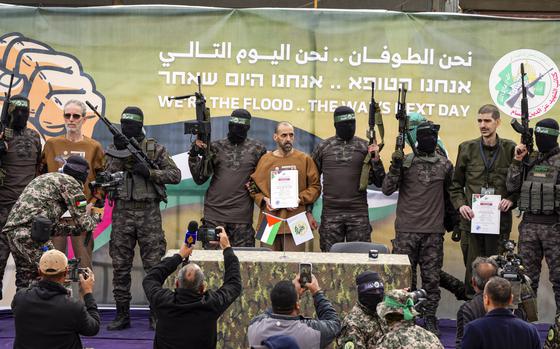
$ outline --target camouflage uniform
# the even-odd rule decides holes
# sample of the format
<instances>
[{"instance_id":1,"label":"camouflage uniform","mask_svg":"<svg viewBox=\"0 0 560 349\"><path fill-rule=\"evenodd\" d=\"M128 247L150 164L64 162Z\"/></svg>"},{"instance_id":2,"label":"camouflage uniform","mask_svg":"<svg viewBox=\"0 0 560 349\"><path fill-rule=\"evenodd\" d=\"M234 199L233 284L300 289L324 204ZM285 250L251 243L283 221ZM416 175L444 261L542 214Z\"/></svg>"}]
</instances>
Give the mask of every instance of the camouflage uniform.
<instances>
[{"instance_id":1,"label":"camouflage uniform","mask_svg":"<svg viewBox=\"0 0 560 349\"><path fill-rule=\"evenodd\" d=\"M323 206L319 230L321 251L328 252L334 243L348 241L371 241L371 228L368 211L367 191L359 191L360 177L364 159L368 153L368 142L355 136L348 141L344 141L336 135L323 141L317 145L312 153L312 157L316 164L319 171L323 176ZM385 175L385 171L381 160L375 162L372 158L368 183L381 187Z\"/></svg>"},{"instance_id":2,"label":"camouflage uniform","mask_svg":"<svg viewBox=\"0 0 560 349\"><path fill-rule=\"evenodd\" d=\"M253 221L253 201L245 186L254 171L259 160L266 152L264 144L256 140L246 139L240 144L234 144L226 138L211 143L210 151L212 174L204 173L204 161L208 160L197 155L195 151L190 151L188 162L191 173L196 184L201 185L212 175L209 187L205 195L203 226L209 228L220 226L225 227L232 246L254 246L255 240L255 232L252 225Z\"/></svg>"},{"instance_id":3,"label":"camouflage uniform","mask_svg":"<svg viewBox=\"0 0 560 349\"><path fill-rule=\"evenodd\" d=\"M437 336L421 327L417 326L414 321L414 317L419 314L410 303L407 290L395 289L386 293L385 300L377 305L377 313L381 318L386 319L386 316L392 314L402 314L404 318L388 324L387 333L380 338L376 345L376 349L442 349L444 348ZM405 313L411 317L407 320ZM394 304L388 303L393 301Z\"/></svg>"},{"instance_id":4,"label":"camouflage uniform","mask_svg":"<svg viewBox=\"0 0 560 349\"><path fill-rule=\"evenodd\" d=\"M560 349L560 314L557 314L554 322L551 326L547 334L547 337L544 345L544 349Z\"/></svg>"},{"instance_id":5,"label":"camouflage uniform","mask_svg":"<svg viewBox=\"0 0 560 349\"><path fill-rule=\"evenodd\" d=\"M508 171L507 180L508 191L520 193L519 209L524 211L523 218L519 226L519 241L518 250L527 274L531 280L531 285L536 295L540 277L543 257L545 258L550 272L549 278L552 284L555 297L557 312L560 311L560 252L557 247L560 246L559 202L560 175L556 174L556 181L550 186L556 186L556 190L543 189L544 192L553 195L556 191L556 205L553 198L550 203L553 207L552 212L546 214L542 212L534 211L532 207L526 208L522 202L525 196L522 188L522 163L514 159ZM523 184L530 183L529 178L543 178L540 173L536 173L544 166L548 166L560 172L560 148L556 147L545 155L536 151L531 154L529 163L533 164L527 174L527 179ZM534 184L529 195L533 194Z\"/></svg>"},{"instance_id":6,"label":"camouflage uniform","mask_svg":"<svg viewBox=\"0 0 560 349\"><path fill-rule=\"evenodd\" d=\"M62 214L68 210L76 226L83 231L93 231L98 222L96 218L86 213L85 209L87 204L83 189L83 185L71 176L60 173L49 173L40 176L31 181L24 190L12 209L2 232L8 236L11 251L16 264L16 285L18 289L26 287L38 276L37 266L44 249L52 249L54 245L49 241L43 245L31 239L31 228L35 217L40 216L47 217L56 227Z\"/></svg>"},{"instance_id":7,"label":"camouflage uniform","mask_svg":"<svg viewBox=\"0 0 560 349\"><path fill-rule=\"evenodd\" d=\"M358 302L343 320L341 332L337 338L337 348L346 349L372 349L376 348L376 343L383 335L387 333L387 326L384 320L379 317L377 313L372 313Z\"/></svg>"},{"instance_id":8,"label":"camouflage uniform","mask_svg":"<svg viewBox=\"0 0 560 349\"><path fill-rule=\"evenodd\" d=\"M158 166L158 170L150 169L150 175L149 180L132 172L136 161L126 150L116 151L114 145L110 145L106 154L106 165L105 170L114 173L120 171L125 171L125 178L122 184L117 189L115 195L115 203L112 215L112 228L109 249L113 267L113 292L115 301L119 303L130 303L131 272L136 242L138 242L143 266L146 272L159 263L166 250L166 243L164 233L162 229L161 213L159 207L160 201L164 199L156 189L157 185L164 191L164 184L178 184L182 175L163 145L144 138L139 144L145 152ZM130 155L121 158L123 153Z\"/></svg>"},{"instance_id":9,"label":"camouflage uniform","mask_svg":"<svg viewBox=\"0 0 560 349\"><path fill-rule=\"evenodd\" d=\"M14 131L13 137L6 141L8 146L6 153L1 155L0 162L0 201L0 230L3 227L7 220L12 207L25 187L36 175L38 166L40 162L41 148L41 143L39 134L33 130L26 128L22 131ZM2 299L2 281L10 250L8 239L6 234L0 232L0 299Z\"/></svg>"}]
</instances>

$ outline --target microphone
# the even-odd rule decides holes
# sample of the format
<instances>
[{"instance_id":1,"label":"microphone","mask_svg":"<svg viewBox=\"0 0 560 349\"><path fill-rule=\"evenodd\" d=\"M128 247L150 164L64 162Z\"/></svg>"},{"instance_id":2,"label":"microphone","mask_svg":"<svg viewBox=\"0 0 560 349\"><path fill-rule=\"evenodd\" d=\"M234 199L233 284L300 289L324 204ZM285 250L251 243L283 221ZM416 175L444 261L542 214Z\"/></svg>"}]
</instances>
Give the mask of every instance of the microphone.
<instances>
[{"instance_id":1,"label":"microphone","mask_svg":"<svg viewBox=\"0 0 560 349\"><path fill-rule=\"evenodd\" d=\"M195 221L190 221L188 225L187 231L185 235L185 239L184 241L187 246L190 247L196 243L197 239L198 227L198 223Z\"/></svg>"}]
</instances>

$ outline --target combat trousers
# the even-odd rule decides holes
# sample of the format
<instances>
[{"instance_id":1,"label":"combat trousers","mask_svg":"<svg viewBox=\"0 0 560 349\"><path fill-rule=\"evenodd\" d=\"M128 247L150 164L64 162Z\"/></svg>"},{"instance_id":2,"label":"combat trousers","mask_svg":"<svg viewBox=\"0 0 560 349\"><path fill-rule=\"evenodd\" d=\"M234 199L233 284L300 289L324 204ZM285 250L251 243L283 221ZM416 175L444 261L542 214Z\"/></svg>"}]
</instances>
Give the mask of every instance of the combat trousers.
<instances>
[{"instance_id":1,"label":"combat trousers","mask_svg":"<svg viewBox=\"0 0 560 349\"><path fill-rule=\"evenodd\" d=\"M439 287L440 277L440 273L443 263L443 233L425 233L403 232L397 232L395 237L392 241L393 247L392 254L407 254L411 264L413 285L415 285L417 267L419 264L421 273L422 287L427 293L427 301L425 305L425 316L435 316L440 298L440 291Z\"/></svg>"},{"instance_id":2,"label":"combat trousers","mask_svg":"<svg viewBox=\"0 0 560 349\"><path fill-rule=\"evenodd\" d=\"M503 251L503 242L509 240L512 223L512 216L511 212L506 213L502 213L500 219L500 235L486 234L473 234L468 231L463 231L461 237L467 240L467 244L468 246L465 261L465 280L466 294L470 296L474 295L475 293L471 283L472 273L472 264L477 257L489 257L493 255L501 254Z\"/></svg>"},{"instance_id":3,"label":"combat trousers","mask_svg":"<svg viewBox=\"0 0 560 349\"><path fill-rule=\"evenodd\" d=\"M367 213L365 214L339 214L333 215L323 214L321 217L321 223L319 229L321 251L328 252L334 243L343 242L362 241L367 242L371 242L371 234L372 228Z\"/></svg>"},{"instance_id":4,"label":"combat trousers","mask_svg":"<svg viewBox=\"0 0 560 349\"><path fill-rule=\"evenodd\" d=\"M44 244L33 241L31 237L31 227L19 227L7 232L8 239L10 246L10 250L14 259L16 268L16 281L15 283L18 290L29 286L31 282L38 278L38 267L40 259L45 250L55 249L51 241Z\"/></svg>"},{"instance_id":5,"label":"combat trousers","mask_svg":"<svg viewBox=\"0 0 560 349\"><path fill-rule=\"evenodd\" d=\"M2 299L3 278L10 252L10 248L8 240L7 234L1 231L5 224L7 220L10 211L13 205L6 206L0 206L0 299Z\"/></svg>"},{"instance_id":6,"label":"combat trousers","mask_svg":"<svg viewBox=\"0 0 560 349\"><path fill-rule=\"evenodd\" d=\"M215 221L213 220L203 219L203 223L202 227L209 228L214 228L218 226L221 226L225 228L229 240L232 247L255 247L255 232L253 228L252 224L242 223L228 223ZM205 250L207 248L213 249L214 247L208 246L204 246ZM216 245L215 248L219 248L219 245Z\"/></svg>"},{"instance_id":7,"label":"combat trousers","mask_svg":"<svg viewBox=\"0 0 560 349\"><path fill-rule=\"evenodd\" d=\"M112 222L112 228L109 246L109 253L112 259L113 271L113 293L115 301L121 303L130 302L131 273L134 255L134 249L138 241L139 248L144 271L147 272L160 262L166 251L166 242L162 227L161 214L158 202L139 203L133 202L138 205L126 206L129 202L117 201L113 209Z\"/></svg>"},{"instance_id":8,"label":"combat trousers","mask_svg":"<svg viewBox=\"0 0 560 349\"><path fill-rule=\"evenodd\" d=\"M552 284L556 305L556 312L560 311L560 228L558 224L554 225L545 224L529 223L522 221L519 226L519 242L518 251L527 274L531 280L531 285L536 295L537 293L541 271L543 256L549 268L549 279Z\"/></svg>"}]
</instances>

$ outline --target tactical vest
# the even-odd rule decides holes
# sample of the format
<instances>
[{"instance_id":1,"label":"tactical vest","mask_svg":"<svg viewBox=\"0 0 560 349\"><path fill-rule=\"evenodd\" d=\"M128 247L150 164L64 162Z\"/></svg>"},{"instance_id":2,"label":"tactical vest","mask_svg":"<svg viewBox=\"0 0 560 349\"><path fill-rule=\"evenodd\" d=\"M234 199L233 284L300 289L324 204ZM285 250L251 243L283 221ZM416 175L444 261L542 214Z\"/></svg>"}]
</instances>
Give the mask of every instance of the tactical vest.
<instances>
[{"instance_id":1,"label":"tactical vest","mask_svg":"<svg viewBox=\"0 0 560 349\"><path fill-rule=\"evenodd\" d=\"M556 210L560 209L560 185L556 185L558 176L558 170L560 166L560 161L556 161L554 165L540 164L533 166L530 170L525 181L522 184L519 202L519 210L534 214L545 215L550 215L554 214Z\"/></svg>"},{"instance_id":2,"label":"tactical vest","mask_svg":"<svg viewBox=\"0 0 560 349\"><path fill-rule=\"evenodd\" d=\"M126 159L121 159L125 163L124 167L126 169L123 182L117 190L117 197L122 200L141 201L157 201L166 200L165 190L165 186L156 183L142 176L138 175L132 173L132 169L136 161L131 156ZM148 138L140 144L143 152L147 155L150 160L155 160L156 141L152 138ZM155 187L159 185L159 193L157 188ZM163 197L160 193L164 193Z\"/></svg>"}]
</instances>

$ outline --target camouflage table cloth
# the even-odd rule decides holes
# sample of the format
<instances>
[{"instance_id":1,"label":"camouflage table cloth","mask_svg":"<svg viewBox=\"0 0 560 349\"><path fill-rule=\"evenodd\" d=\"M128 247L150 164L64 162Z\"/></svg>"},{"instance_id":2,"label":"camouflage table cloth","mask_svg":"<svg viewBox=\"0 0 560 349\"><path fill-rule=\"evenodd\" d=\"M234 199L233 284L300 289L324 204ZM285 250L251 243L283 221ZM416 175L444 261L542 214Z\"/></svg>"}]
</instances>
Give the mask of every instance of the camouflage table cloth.
<instances>
[{"instance_id":1,"label":"camouflage table cloth","mask_svg":"<svg viewBox=\"0 0 560 349\"><path fill-rule=\"evenodd\" d=\"M367 254L338 253L235 251L239 259L243 290L241 295L224 314L218 322L218 348L248 348L246 333L249 322L255 315L270 307L269 293L276 282L286 279L293 280L299 269L299 263L313 263L313 274L317 277L319 285L325 293L328 299L332 301L339 315L344 315L351 309L357 298L355 283L355 276L361 272L369 269L378 272L385 283L386 290L409 287L411 280L411 272L408 256L402 255L380 254L377 260L369 260ZM204 250L194 250L190 260L200 265L205 275L208 288L215 289L221 287L224 272L222 251ZM305 293L301 301L302 314L309 317L315 316L312 299L309 293ZM174 275L166 280L165 287L174 288ZM178 250L168 250L167 256L173 255Z\"/></svg>"}]
</instances>

